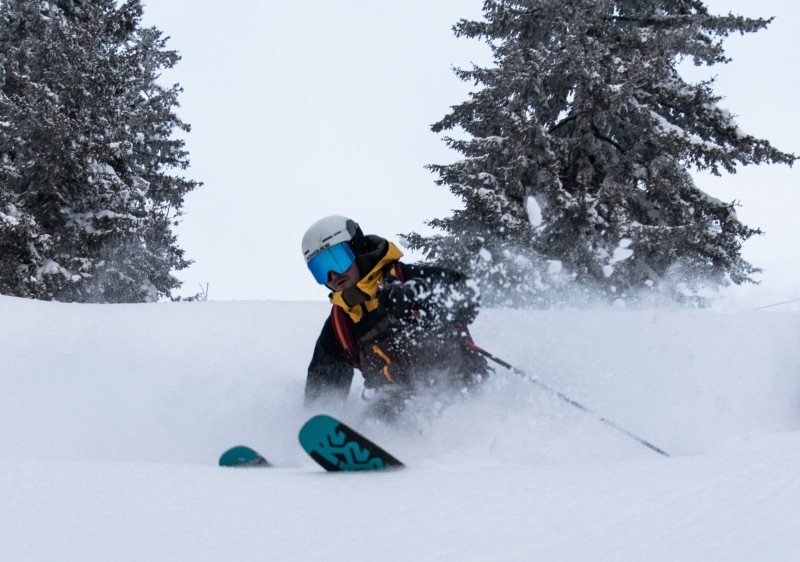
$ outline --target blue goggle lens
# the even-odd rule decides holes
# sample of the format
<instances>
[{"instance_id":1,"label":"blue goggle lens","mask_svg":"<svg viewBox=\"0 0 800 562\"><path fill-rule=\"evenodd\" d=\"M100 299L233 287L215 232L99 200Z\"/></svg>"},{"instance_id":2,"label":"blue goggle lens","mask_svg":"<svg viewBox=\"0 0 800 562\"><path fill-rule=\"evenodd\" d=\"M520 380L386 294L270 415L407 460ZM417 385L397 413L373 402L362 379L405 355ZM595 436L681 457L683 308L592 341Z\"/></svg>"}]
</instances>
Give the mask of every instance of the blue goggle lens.
<instances>
[{"instance_id":1,"label":"blue goggle lens","mask_svg":"<svg viewBox=\"0 0 800 562\"><path fill-rule=\"evenodd\" d=\"M338 274L342 274L350 268L355 261L355 257L347 242L342 242L327 249L313 257L307 264L316 281L320 284L327 284L329 272L333 271Z\"/></svg>"}]
</instances>

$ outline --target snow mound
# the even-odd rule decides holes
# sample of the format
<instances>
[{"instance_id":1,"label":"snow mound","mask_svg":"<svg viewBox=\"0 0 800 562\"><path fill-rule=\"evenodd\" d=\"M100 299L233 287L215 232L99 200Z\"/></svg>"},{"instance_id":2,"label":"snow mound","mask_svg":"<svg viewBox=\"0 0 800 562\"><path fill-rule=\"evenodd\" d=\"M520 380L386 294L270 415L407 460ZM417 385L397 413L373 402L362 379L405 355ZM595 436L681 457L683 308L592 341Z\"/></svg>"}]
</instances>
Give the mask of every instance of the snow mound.
<instances>
[{"instance_id":1,"label":"snow mound","mask_svg":"<svg viewBox=\"0 0 800 562\"><path fill-rule=\"evenodd\" d=\"M472 330L477 344L593 411L589 414L501 367L477 392L443 405L436 396L420 397L395 427L365 421L358 383L340 416L409 464L409 469L385 474L327 475L297 445L297 430L309 414L302 409L303 378L319 329L329 311L327 303L219 302L136 305L68 305L0 297L0 506L0 560L124 560L315 559L604 560L789 560L798 553L800 432L800 313L772 309L742 312L654 310L525 311L483 310ZM235 470L215 466L220 452L236 443L252 445L280 468ZM670 453L666 459L596 419L600 415Z\"/></svg>"}]
</instances>

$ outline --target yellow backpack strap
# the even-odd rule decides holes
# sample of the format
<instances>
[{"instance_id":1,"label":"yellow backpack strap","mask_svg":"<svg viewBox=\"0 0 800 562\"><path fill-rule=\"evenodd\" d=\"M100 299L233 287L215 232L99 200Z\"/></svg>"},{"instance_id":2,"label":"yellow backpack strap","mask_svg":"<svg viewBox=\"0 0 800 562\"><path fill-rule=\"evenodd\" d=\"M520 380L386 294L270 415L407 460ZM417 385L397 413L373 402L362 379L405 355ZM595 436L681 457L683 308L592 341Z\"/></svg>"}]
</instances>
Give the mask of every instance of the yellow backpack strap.
<instances>
[{"instance_id":1,"label":"yellow backpack strap","mask_svg":"<svg viewBox=\"0 0 800 562\"><path fill-rule=\"evenodd\" d=\"M377 345L373 345L371 350L383 360L385 364L382 370L382 373L389 383L395 384L390 372L390 367L392 362L389 356Z\"/></svg>"},{"instance_id":2,"label":"yellow backpack strap","mask_svg":"<svg viewBox=\"0 0 800 562\"><path fill-rule=\"evenodd\" d=\"M333 305L331 315L332 323L337 340L355 366L358 368L360 363L351 328L347 320L346 313L340 306Z\"/></svg>"}]
</instances>

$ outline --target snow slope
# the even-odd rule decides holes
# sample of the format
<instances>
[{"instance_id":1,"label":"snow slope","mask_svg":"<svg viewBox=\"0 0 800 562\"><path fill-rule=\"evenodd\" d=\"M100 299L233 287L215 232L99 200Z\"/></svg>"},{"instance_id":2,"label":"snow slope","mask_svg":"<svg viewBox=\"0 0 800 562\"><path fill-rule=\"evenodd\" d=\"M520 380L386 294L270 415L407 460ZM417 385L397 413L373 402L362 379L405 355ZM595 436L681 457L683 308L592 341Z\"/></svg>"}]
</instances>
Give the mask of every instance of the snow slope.
<instances>
[{"instance_id":1,"label":"snow slope","mask_svg":"<svg viewBox=\"0 0 800 562\"><path fill-rule=\"evenodd\" d=\"M475 397L454 403L435 416L433 399L421 400L395 428L364 421L356 384L347 410L337 413L406 462L410 468L389 473L325 474L300 450L295 433L308 416L301 404L305 368L328 304L307 302L217 302L144 305L69 305L0 298L0 561L280 560L703 560L780 561L800 559L800 311L795 304L756 311L682 310L482 311L472 331L479 345L673 455L666 459L525 380L500 369ZM239 470L215 466L223 449L242 442L256 447L280 468Z\"/></svg>"}]
</instances>

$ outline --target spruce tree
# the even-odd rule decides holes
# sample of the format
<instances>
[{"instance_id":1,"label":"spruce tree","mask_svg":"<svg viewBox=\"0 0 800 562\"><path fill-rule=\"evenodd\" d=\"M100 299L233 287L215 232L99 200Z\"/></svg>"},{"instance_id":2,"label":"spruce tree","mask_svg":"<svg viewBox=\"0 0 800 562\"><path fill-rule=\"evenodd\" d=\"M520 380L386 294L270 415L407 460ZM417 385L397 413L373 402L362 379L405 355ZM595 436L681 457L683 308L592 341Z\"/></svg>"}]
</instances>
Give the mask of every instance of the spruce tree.
<instances>
[{"instance_id":1,"label":"spruce tree","mask_svg":"<svg viewBox=\"0 0 800 562\"><path fill-rule=\"evenodd\" d=\"M700 0L485 0L482 21L460 21L454 28L455 35L485 40L493 52L494 66L456 69L457 76L480 87L431 128L436 132L462 130L466 135L445 137L447 144L465 157L452 164L430 166L443 184L462 200L465 208L428 223L444 233L427 237L412 233L408 238L412 248L423 250L429 261L464 269L479 280L489 303L545 306L575 295L575 286L587 294L632 299L653 291L681 299L701 288L750 282L757 269L741 257L742 243L760 231L739 222L733 204L710 197L695 186L690 169L734 173L738 165L793 162L797 158L741 131L713 91L713 80L690 84L679 75L679 64L687 59L700 66L727 63L722 40L731 33L753 33L766 27L771 20L712 15Z\"/></svg>"},{"instance_id":2,"label":"spruce tree","mask_svg":"<svg viewBox=\"0 0 800 562\"><path fill-rule=\"evenodd\" d=\"M190 265L171 230L181 215L184 195L200 184L174 173L189 166L183 141L173 137L175 130L190 130L175 114L180 86L165 87L157 83L161 72L177 64L179 54L166 48L166 40L157 28L141 28L142 1L129 0L118 6L116 0L3 0L0 10L0 274L0 294L75 302L148 302L168 295L180 284L170 273Z\"/></svg>"}]
</instances>

